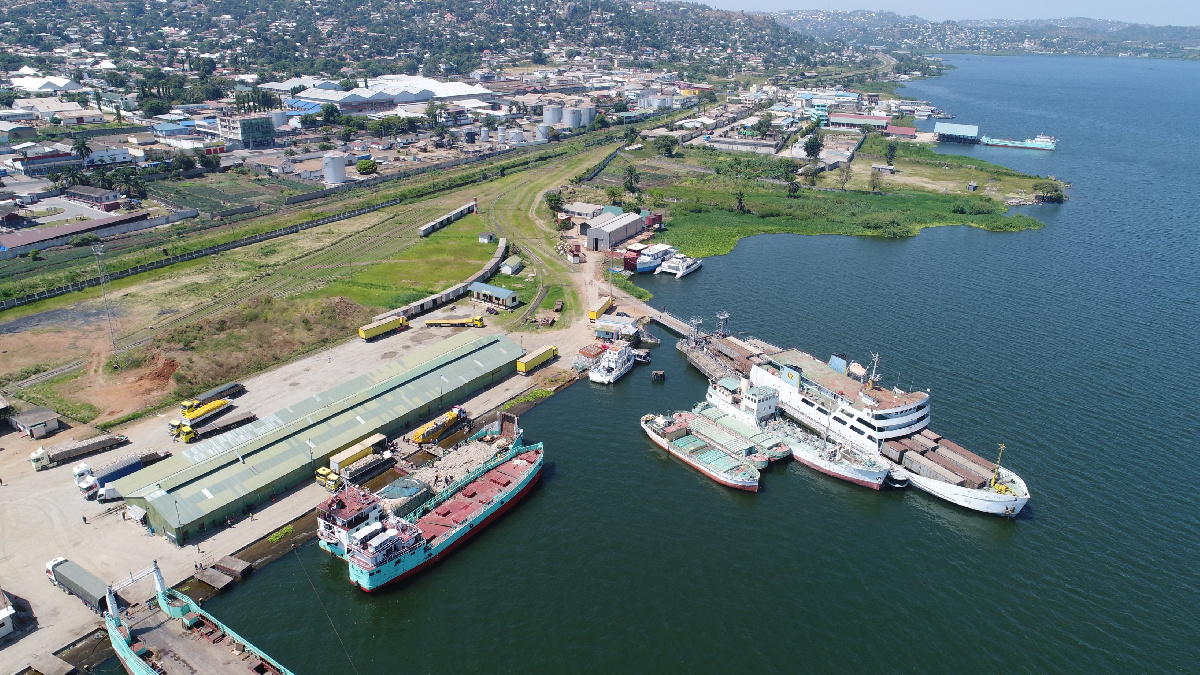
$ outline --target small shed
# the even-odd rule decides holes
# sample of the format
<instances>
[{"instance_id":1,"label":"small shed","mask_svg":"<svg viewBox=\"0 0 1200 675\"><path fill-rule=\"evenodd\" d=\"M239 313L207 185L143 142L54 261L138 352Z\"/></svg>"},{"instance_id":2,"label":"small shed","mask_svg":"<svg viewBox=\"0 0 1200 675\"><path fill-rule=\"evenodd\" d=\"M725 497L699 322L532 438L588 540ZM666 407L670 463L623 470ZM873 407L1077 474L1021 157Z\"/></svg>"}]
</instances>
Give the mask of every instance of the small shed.
<instances>
[{"instance_id":1,"label":"small shed","mask_svg":"<svg viewBox=\"0 0 1200 675\"><path fill-rule=\"evenodd\" d=\"M882 173L890 174L894 174L895 172L894 166L885 164L872 164L871 169L875 171Z\"/></svg>"},{"instance_id":2,"label":"small shed","mask_svg":"<svg viewBox=\"0 0 1200 675\"><path fill-rule=\"evenodd\" d=\"M518 256L514 255L503 261L500 268L500 272L507 275L517 275L523 268L523 264L521 260Z\"/></svg>"},{"instance_id":3,"label":"small shed","mask_svg":"<svg viewBox=\"0 0 1200 675\"><path fill-rule=\"evenodd\" d=\"M596 320L594 327L596 337L600 339L613 340L630 338L638 332L638 328L636 324L636 319L629 317L605 316Z\"/></svg>"},{"instance_id":4,"label":"small shed","mask_svg":"<svg viewBox=\"0 0 1200 675\"><path fill-rule=\"evenodd\" d=\"M511 308L519 304L519 299L516 291L495 286L481 282L474 282L468 288L474 300L506 308Z\"/></svg>"},{"instance_id":5,"label":"small shed","mask_svg":"<svg viewBox=\"0 0 1200 675\"><path fill-rule=\"evenodd\" d=\"M492 232L487 231L479 233L478 238L479 243L485 244L489 244L494 242L495 238L495 234Z\"/></svg>"},{"instance_id":6,"label":"small shed","mask_svg":"<svg viewBox=\"0 0 1200 675\"><path fill-rule=\"evenodd\" d=\"M59 415L52 410L43 406L38 406L27 411L10 417L10 422L20 433L25 434L33 438L42 438L52 434L60 428Z\"/></svg>"}]
</instances>

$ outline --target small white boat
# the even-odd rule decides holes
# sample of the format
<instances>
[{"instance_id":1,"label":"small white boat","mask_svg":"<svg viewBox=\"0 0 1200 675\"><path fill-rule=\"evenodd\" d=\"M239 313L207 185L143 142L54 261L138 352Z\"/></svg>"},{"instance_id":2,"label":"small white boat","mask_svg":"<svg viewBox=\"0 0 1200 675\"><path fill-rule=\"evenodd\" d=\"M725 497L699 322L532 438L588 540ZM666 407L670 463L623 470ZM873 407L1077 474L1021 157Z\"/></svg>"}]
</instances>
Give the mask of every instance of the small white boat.
<instances>
[{"instance_id":1,"label":"small white boat","mask_svg":"<svg viewBox=\"0 0 1200 675\"><path fill-rule=\"evenodd\" d=\"M676 254L662 263L654 274L668 274L672 275L676 278L681 278L697 270L702 266L703 260L701 259L688 257L681 254Z\"/></svg>"},{"instance_id":2,"label":"small white boat","mask_svg":"<svg viewBox=\"0 0 1200 675\"><path fill-rule=\"evenodd\" d=\"M633 351L628 343L624 341L615 341L612 346L601 355L598 361L589 371L589 379L593 382L604 384L612 384L625 374L632 368L635 361Z\"/></svg>"}]
</instances>

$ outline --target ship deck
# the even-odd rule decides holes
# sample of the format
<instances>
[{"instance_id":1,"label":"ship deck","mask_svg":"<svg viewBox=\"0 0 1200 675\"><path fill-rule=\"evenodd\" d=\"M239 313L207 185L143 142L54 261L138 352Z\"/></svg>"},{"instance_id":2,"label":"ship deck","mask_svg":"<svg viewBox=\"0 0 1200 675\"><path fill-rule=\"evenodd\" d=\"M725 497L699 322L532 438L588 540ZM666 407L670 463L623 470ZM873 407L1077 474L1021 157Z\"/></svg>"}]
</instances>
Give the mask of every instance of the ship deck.
<instances>
[{"instance_id":1,"label":"ship deck","mask_svg":"<svg viewBox=\"0 0 1200 675\"><path fill-rule=\"evenodd\" d=\"M853 401L856 407L865 406L864 402L858 397L858 393L866 388L864 384L836 370L826 363L805 352L793 348L769 355L771 359L782 365L799 369L804 377L831 391ZM878 406L867 406L883 410L898 408L918 403L926 398L927 394L923 392L912 392L898 393L894 390L876 387L867 392L869 396L878 402Z\"/></svg>"},{"instance_id":2,"label":"ship deck","mask_svg":"<svg viewBox=\"0 0 1200 675\"><path fill-rule=\"evenodd\" d=\"M131 626L135 643L140 642L150 651L150 659L160 667L161 671L169 675L177 673L181 674L249 672L260 661L255 655L244 652L234 652L235 645L229 636L204 635L205 630L191 630L184 628L181 620L171 618L155 605L132 608L126 622Z\"/></svg>"},{"instance_id":3,"label":"ship deck","mask_svg":"<svg viewBox=\"0 0 1200 675\"><path fill-rule=\"evenodd\" d=\"M477 517L494 498L513 487L530 469L537 458L536 451L523 453L487 472L461 489L457 493L417 520L416 524L429 544L436 546L440 537Z\"/></svg>"}]
</instances>

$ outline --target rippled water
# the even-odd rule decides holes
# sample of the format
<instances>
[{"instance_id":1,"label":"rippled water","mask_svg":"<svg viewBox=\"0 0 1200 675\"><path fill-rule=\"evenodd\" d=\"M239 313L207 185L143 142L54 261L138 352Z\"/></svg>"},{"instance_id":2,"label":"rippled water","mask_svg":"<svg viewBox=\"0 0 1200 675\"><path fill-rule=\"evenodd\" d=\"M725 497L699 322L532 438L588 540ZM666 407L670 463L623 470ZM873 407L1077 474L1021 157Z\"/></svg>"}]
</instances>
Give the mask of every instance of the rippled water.
<instances>
[{"instance_id":1,"label":"rippled water","mask_svg":"<svg viewBox=\"0 0 1200 675\"><path fill-rule=\"evenodd\" d=\"M815 671L876 669L957 672L987 667L1008 672L1195 670L1200 589L1196 468L1198 287L1196 170L1200 147L1191 117L1200 106L1200 65L1142 60L954 56L958 70L902 92L930 100L991 135L1021 138L1045 131L1061 139L1056 153L984 148L957 148L1023 170L1073 181L1069 204L1028 210L1049 224L1043 230L1001 234L965 228L935 228L907 241L779 235L753 237L685 279L639 278L669 310L713 324L715 311L728 310L733 330L825 355L842 350L861 361L879 351L886 384L932 390L934 429L986 455L1006 442L1005 463L1027 479L1034 501L1016 521L973 514L915 491L871 491L816 474L795 463L766 470L759 495L729 491L689 471L650 445L636 425L643 412L688 407L703 396L705 382L668 344L655 350L655 367L668 371L666 384L652 384L645 366L610 388L581 382L522 417L529 438L547 444L546 482L520 506L438 567L397 589L370 597L349 586L346 569L312 546L270 566L207 607L298 673L351 672L347 651L360 673L505 671Z\"/></svg>"}]
</instances>

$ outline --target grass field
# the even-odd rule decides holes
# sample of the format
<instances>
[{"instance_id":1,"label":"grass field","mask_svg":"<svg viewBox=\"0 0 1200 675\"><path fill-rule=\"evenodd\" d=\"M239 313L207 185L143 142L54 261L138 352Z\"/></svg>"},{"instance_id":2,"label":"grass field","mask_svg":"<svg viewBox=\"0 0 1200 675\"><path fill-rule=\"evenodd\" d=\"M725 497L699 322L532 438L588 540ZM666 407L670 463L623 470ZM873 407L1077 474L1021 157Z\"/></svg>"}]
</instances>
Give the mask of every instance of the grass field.
<instances>
[{"instance_id":1,"label":"grass field","mask_svg":"<svg viewBox=\"0 0 1200 675\"><path fill-rule=\"evenodd\" d=\"M149 194L167 199L202 212L212 212L254 204L265 206L277 206L282 204L285 197L313 190L311 186L270 176L256 178L231 172L223 173L212 173L192 179L155 181L148 185Z\"/></svg>"}]
</instances>

